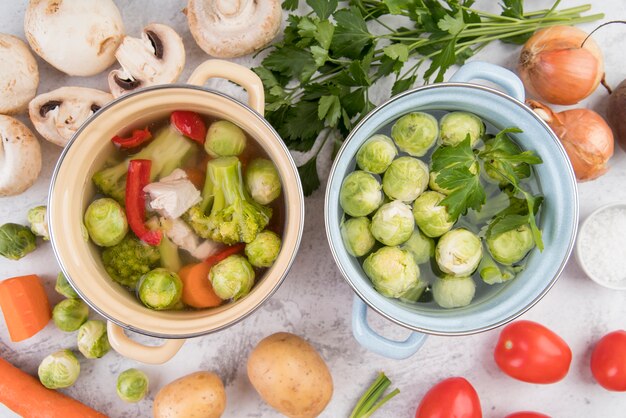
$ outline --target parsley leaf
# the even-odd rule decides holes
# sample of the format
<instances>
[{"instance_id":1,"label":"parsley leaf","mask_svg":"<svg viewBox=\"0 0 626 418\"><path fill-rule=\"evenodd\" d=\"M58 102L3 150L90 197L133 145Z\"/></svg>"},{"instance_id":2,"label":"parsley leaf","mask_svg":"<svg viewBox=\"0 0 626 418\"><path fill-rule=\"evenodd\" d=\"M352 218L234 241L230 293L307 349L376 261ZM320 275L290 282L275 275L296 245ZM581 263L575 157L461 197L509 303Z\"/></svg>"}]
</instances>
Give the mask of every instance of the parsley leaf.
<instances>
[{"instance_id":1,"label":"parsley leaf","mask_svg":"<svg viewBox=\"0 0 626 418\"><path fill-rule=\"evenodd\" d=\"M446 71L451 66L455 64L456 60L456 38L451 39L441 51L432 58L431 65L424 75L424 77L427 81L438 70L435 82L442 82Z\"/></svg>"},{"instance_id":2,"label":"parsley leaf","mask_svg":"<svg viewBox=\"0 0 626 418\"><path fill-rule=\"evenodd\" d=\"M299 4L299 0L284 0L282 4L282 8L285 10L290 10L292 11L297 9Z\"/></svg>"},{"instance_id":3,"label":"parsley leaf","mask_svg":"<svg viewBox=\"0 0 626 418\"><path fill-rule=\"evenodd\" d=\"M392 88L391 92L392 96L400 93L412 88L416 80L416 75L414 75L410 77L405 79L397 79L393 85Z\"/></svg>"},{"instance_id":4,"label":"parsley leaf","mask_svg":"<svg viewBox=\"0 0 626 418\"><path fill-rule=\"evenodd\" d=\"M484 188L481 183L479 174L472 173L469 169L462 165L455 165L441 171L437 177L437 184L445 189L454 190L445 197L440 204L446 206L451 219L458 219L459 216L466 213L468 208L479 210L486 200L486 196Z\"/></svg>"},{"instance_id":5,"label":"parsley leaf","mask_svg":"<svg viewBox=\"0 0 626 418\"><path fill-rule=\"evenodd\" d=\"M393 44L385 47L383 49L384 54L394 60L397 60L401 62L407 62L409 54L409 49L407 45L403 44Z\"/></svg>"},{"instance_id":6,"label":"parsley leaf","mask_svg":"<svg viewBox=\"0 0 626 418\"><path fill-rule=\"evenodd\" d=\"M465 140L454 146L439 146L434 152L432 156L432 170L439 172L456 165L460 165L469 170L476 161L476 157L471 146L471 141L468 135Z\"/></svg>"},{"instance_id":7,"label":"parsley leaf","mask_svg":"<svg viewBox=\"0 0 626 418\"><path fill-rule=\"evenodd\" d=\"M283 120L280 125L285 126L280 132L282 137L293 142L299 142L303 141L310 145L305 149L310 149L317 136L324 128L324 121L318 118L318 102L301 100L295 107L291 107L286 113ZM296 149L303 150L301 147Z\"/></svg>"},{"instance_id":8,"label":"parsley leaf","mask_svg":"<svg viewBox=\"0 0 626 418\"><path fill-rule=\"evenodd\" d=\"M523 19L524 12L523 11L523 0L503 0L501 6L503 11L500 15L514 18Z\"/></svg>"},{"instance_id":9,"label":"parsley leaf","mask_svg":"<svg viewBox=\"0 0 626 418\"><path fill-rule=\"evenodd\" d=\"M333 36L331 50L338 56L342 56L355 59L360 58L362 51L373 42L374 37L369 31L361 13L357 8L352 7L349 9L343 9L335 12L334 16L336 23L336 27Z\"/></svg>"},{"instance_id":10,"label":"parsley leaf","mask_svg":"<svg viewBox=\"0 0 626 418\"><path fill-rule=\"evenodd\" d=\"M322 96L319 101L318 110L318 117L320 120L324 119L328 127L336 127L340 116L341 116L341 105L339 97L335 95L330 96Z\"/></svg>"},{"instance_id":11,"label":"parsley leaf","mask_svg":"<svg viewBox=\"0 0 626 418\"><path fill-rule=\"evenodd\" d=\"M460 10L454 15L445 15L442 19L438 21L437 26L443 31L445 31L452 35L456 35L460 33L465 27L463 12L464 11Z\"/></svg>"},{"instance_id":12,"label":"parsley leaf","mask_svg":"<svg viewBox=\"0 0 626 418\"><path fill-rule=\"evenodd\" d=\"M303 192L305 196L311 195L314 191L318 189L320 185L320 180L318 174L316 165L317 163L317 154L304 164L298 168L298 172L300 177L302 181Z\"/></svg>"},{"instance_id":13,"label":"parsley leaf","mask_svg":"<svg viewBox=\"0 0 626 418\"><path fill-rule=\"evenodd\" d=\"M314 59L310 52L303 49L292 46L283 46L272 51L262 62L263 66L273 71L275 71L290 78L296 78L303 82L309 79L316 71L316 67Z\"/></svg>"},{"instance_id":14,"label":"parsley leaf","mask_svg":"<svg viewBox=\"0 0 626 418\"><path fill-rule=\"evenodd\" d=\"M320 19L327 19L336 9L338 5L338 0L306 0L306 2L313 10Z\"/></svg>"},{"instance_id":15,"label":"parsley leaf","mask_svg":"<svg viewBox=\"0 0 626 418\"><path fill-rule=\"evenodd\" d=\"M387 7L390 13L396 15L401 14L406 11L409 11L414 2L411 0L383 0L383 2Z\"/></svg>"},{"instance_id":16,"label":"parsley leaf","mask_svg":"<svg viewBox=\"0 0 626 418\"><path fill-rule=\"evenodd\" d=\"M535 243L540 250L543 250L543 242L541 236L541 231L537 228L536 223L535 216L539 209L543 201L543 196L527 196L527 192L523 192L524 199L512 197L510 206L505 209L497 215L490 223L487 232L487 237L494 237L527 224L531 226Z\"/></svg>"}]
</instances>

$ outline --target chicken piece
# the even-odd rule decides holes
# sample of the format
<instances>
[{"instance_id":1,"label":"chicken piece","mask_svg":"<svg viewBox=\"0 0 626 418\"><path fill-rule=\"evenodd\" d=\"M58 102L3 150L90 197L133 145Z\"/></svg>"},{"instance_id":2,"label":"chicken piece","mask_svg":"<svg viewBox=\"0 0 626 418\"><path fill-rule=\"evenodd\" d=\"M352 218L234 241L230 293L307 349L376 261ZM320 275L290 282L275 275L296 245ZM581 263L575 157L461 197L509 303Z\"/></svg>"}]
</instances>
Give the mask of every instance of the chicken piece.
<instances>
[{"instance_id":1,"label":"chicken piece","mask_svg":"<svg viewBox=\"0 0 626 418\"><path fill-rule=\"evenodd\" d=\"M180 169L176 169L169 175L160 179L158 182L151 183L144 187L144 192L148 193L150 197L150 207L163 217L169 219L176 219L185 213L188 209L202 200L200 191L198 191L188 178L185 172Z\"/></svg>"}]
</instances>

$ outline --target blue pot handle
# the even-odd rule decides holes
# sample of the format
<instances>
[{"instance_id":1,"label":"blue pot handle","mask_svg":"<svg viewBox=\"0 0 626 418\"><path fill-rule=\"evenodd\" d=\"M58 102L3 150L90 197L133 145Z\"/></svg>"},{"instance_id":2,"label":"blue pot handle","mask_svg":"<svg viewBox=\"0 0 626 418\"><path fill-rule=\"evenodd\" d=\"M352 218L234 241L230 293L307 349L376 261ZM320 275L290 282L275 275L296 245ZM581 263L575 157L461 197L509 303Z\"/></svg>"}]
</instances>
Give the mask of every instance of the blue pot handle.
<instances>
[{"instance_id":1,"label":"blue pot handle","mask_svg":"<svg viewBox=\"0 0 626 418\"><path fill-rule=\"evenodd\" d=\"M425 342L427 335L417 332L413 332L405 341L396 341L388 339L376 333L367 323L367 305L355 294L353 303L352 320L353 335L358 342L368 350L388 358L400 360L405 359L415 354Z\"/></svg>"},{"instance_id":2,"label":"blue pot handle","mask_svg":"<svg viewBox=\"0 0 626 418\"><path fill-rule=\"evenodd\" d=\"M522 81L514 73L509 70L497 65L485 62L477 61L473 61L462 66L450 79L451 82L467 82L478 79L486 80L494 83L500 86L511 96L521 102L525 101L525 91Z\"/></svg>"}]
</instances>

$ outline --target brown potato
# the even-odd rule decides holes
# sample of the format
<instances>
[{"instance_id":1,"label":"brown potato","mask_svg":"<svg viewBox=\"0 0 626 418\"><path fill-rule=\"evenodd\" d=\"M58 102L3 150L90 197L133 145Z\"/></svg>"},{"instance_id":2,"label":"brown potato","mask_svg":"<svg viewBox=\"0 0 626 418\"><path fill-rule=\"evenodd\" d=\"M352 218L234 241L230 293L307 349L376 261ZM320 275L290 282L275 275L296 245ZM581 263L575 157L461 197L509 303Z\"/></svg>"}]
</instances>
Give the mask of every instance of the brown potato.
<instances>
[{"instance_id":1,"label":"brown potato","mask_svg":"<svg viewBox=\"0 0 626 418\"><path fill-rule=\"evenodd\" d=\"M201 371L180 378L163 387L156 395L153 406L153 417L158 418L220 418L226 406L226 394L222 381L216 374Z\"/></svg>"},{"instance_id":2,"label":"brown potato","mask_svg":"<svg viewBox=\"0 0 626 418\"><path fill-rule=\"evenodd\" d=\"M251 354L248 360L247 369L248 376L253 386L265 402L286 416L292 418L313 418L318 416L324 409L331 399L333 391L332 377L325 362L313 347L303 339L293 334L281 332L272 335L260 341Z\"/></svg>"}]
</instances>

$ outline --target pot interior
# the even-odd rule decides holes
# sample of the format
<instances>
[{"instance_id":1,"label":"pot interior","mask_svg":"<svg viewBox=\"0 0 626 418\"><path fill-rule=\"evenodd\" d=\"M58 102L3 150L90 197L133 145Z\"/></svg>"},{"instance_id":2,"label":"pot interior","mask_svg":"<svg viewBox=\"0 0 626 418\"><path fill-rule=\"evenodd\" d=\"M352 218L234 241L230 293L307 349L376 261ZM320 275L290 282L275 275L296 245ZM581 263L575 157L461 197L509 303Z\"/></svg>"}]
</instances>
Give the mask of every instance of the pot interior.
<instances>
[{"instance_id":1,"label":"pot interior","mask_svg":"<svg viewBox=\"0 0 626 418\"><path fill-rule=\"evenodd\" d=\"M345 278L361 298L371 307L390 320L413 330L435 334L454 335L473 333L493 328L509 321L522 314L541 298L555 282L569 257L574 242L578 220L578 200L574 174L564 150L555 135L531 110L520 102L494 89L466 83L445 83L415 89L397 96L379 107L363 120L348 137L337 157L330 176L326 197L326 220L327 234L334 257ZM511 135L521 148L535 151L543 160L543 164L535 166L535 174L545 197L539 226L542 230L545 247L542 253L536 248L530 252L526 268L515 279L479 296L467 307L452 309L435 308L418 303L408 303L383 296L376 291L357 259L348 254L342 243L339 226L344 215L339 203L339 194L343 178L356 167L355 155L359 148L369 137L401 116L414 111L467 111L475 114L499 130L509 127L520 127L524 132Z\"/></svg>"},{"instance_id":2,"label":"pot interior","mask_svg":"<svg viewBox=\"0 0 626 418\"><path fill-rule=\"evenodd\" d=\"M49 197L49 224L53 248L62 269L81 297L94 309L112 321L131 330L154 336L177 338L195 336L222 329L245 317L264 302L278 287L284 278L295 256L302 235L304 207L301 188L296 167L278 135L262 117L237 101L215 92L197 87L172 85L148 89L122 97L102 109L84 125L66 148L58 163L53 176ZM142 126L167 117L173 110L188 110L230 121L238 125L259 144L275 164L280 174L285 205L282 248L277 260L256 283L249 295L234 303L229 303L217 308L185 311L155 311L145 307L129 292L111 279L103 268L99 250L93 243L84 241L81 232L83 213L97 192L90 178L94 172L102 168L116 150L109 139L127 127Z\"/></svg>"}]
</instances>

